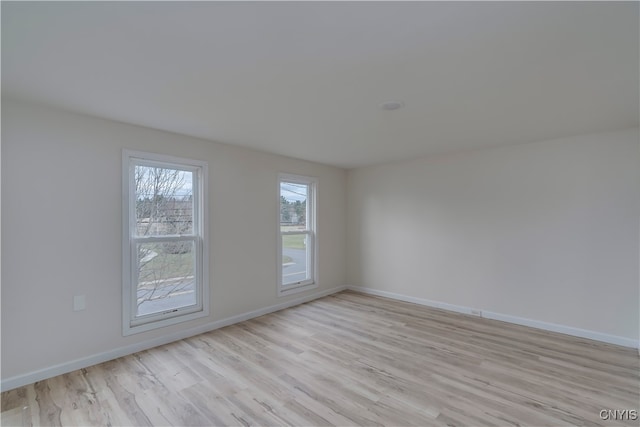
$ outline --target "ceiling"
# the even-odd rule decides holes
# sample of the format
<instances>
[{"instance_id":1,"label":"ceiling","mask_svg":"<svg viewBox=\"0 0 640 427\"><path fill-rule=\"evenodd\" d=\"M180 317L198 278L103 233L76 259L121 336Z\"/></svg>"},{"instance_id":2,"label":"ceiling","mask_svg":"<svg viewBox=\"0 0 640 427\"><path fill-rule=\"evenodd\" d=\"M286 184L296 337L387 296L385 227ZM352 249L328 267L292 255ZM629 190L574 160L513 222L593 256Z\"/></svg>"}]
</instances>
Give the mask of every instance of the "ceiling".
<instances>
[{"instance_id":1,"label":"ceiling","mask_svg":"<svg viewBox=\"0 0 640 427\"><path fill-rule=\"evenodd\" d=\"M87 114L348 168L456 150L512 144L639 126L639 3L599 2L446 2L107 2L31 3L2 1L2 96L33 101ZM406 107L388 112L378 107L383 101L402 100Z\"/></svg>"}]
</instances>

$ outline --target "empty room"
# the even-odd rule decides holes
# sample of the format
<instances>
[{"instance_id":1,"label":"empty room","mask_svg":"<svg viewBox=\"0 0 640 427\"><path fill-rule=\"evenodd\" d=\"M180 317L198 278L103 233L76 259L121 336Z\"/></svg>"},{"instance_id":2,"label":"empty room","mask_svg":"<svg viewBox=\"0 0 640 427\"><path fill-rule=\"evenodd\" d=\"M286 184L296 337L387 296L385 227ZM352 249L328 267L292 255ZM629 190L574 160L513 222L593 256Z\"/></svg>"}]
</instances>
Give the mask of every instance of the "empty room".
<instances>
[{"instance_id":1,"label":"empty room","mask_svg":"<svg viewBox=\"0 0 640 427\"><path fill-rule=\"evenodd\" d=\"M559 426L638 425L640 417L640 3L626 2L1 2L1 424L8 426Z\"/></svg>"}]
</instances>

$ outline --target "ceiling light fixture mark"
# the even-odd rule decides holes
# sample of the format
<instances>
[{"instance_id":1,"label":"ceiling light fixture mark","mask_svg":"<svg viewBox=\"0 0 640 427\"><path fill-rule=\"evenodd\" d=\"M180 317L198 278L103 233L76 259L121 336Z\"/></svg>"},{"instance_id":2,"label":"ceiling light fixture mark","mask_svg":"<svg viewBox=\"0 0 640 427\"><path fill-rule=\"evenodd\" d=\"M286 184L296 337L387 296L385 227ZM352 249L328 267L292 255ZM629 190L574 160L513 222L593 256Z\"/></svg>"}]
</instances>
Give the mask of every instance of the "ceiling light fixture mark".
<instances>
[{"instance_id":1,"label":"ceiling light fixture mark","mask_svg":"<svg viewBox=\"0 0 640 427\"><path fill-rule=\"evenodd\" d=\"M400 101L385 101L379 105L380 108L384 110L396 110L401 108L404 107L404 102Z\"/></svg>"}]
</instances>

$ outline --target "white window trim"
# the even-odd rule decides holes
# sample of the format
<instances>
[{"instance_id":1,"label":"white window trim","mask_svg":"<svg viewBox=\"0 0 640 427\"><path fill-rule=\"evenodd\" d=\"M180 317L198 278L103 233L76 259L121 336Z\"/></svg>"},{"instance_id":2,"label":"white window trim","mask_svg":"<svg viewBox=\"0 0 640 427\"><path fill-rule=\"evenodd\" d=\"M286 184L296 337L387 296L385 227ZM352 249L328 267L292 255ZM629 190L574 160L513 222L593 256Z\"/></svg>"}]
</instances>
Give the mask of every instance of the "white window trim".
<instances>
[{"instance_id":1,"label":"white window trim","mask_svg":"<svg viewBox=\"0 0 640 427\"><path fill-rule=\"evenodd\" d=\"M209 259L207 191L208 179L208 164L202 161L152 153L124 149L122 155L122 251L123 335L126 336L204 317L209 316ZM136 223L135 212L129 209L136 193L130 175L135 162L152 165L157 161L159 166L173 166L180 169L194 171L194 212L197 213L194 223L194 236L181 236L180 240L194 241L196 248L196 306L179 309L172 313L161 313L135 318L134 274L137 261L133 259L136 252L131 249L140 239L135 237L133 232ZM163 241L163 237L148 237L144 241Z\"/></svg>"},{"instance_id":2,"label":"white window trim","mask_svg":"<svg viewBox=\"0 0 640 427\"><path fill-rule=\"evenodd\" d=\"M284 173L278 174L277 189L277 253L277 294L279 297L293 294L316 288L318 287L317 258L318 249L317 222L317 204L318 182L317 178L313 177ZM305 231L283 232L280 229L280 186L282 181L308 185L311 187L311 195L307 197L307 222L309 230ZM311 279L306 280L295 284L283 285L282 270L282 234L307 234L312 240L307 258L307 265L311 265Z\"/></svg>"}]
</instances>

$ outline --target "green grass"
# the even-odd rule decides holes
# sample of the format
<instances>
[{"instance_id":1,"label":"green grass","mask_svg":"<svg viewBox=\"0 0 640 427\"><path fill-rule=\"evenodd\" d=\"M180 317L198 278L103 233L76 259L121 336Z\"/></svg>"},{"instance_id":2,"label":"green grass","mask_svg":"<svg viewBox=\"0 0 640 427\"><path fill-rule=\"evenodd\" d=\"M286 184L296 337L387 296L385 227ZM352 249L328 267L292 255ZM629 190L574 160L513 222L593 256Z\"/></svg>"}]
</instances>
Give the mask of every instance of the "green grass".
<instances>
[{"instance_id":1,"label":"green grass","mask_svg":"<svg viewBox=\"0 0 640 427\"><path fill-rule=\"evenodd\" d=\"M161 244L152 244L149 249L153 250L157 254L149 261L144 263L139 272L139 279L143 282L147 281L171 279L194 275L193 253L175 254L165 252Z\"/></svg>"},{"instance_id":2,"label":"green grass","mask_svg":"<svg viewBox=\"0 0 640 427\"><path fill-rule=\"evenodd\" d=\"M306 235L301 234L299 235L282 235L282 242L283 248L300 249L306 249L305 240Z\"/></svg>"}]
</instances>

